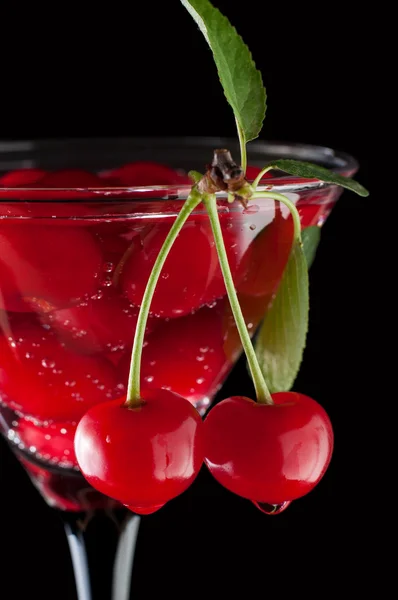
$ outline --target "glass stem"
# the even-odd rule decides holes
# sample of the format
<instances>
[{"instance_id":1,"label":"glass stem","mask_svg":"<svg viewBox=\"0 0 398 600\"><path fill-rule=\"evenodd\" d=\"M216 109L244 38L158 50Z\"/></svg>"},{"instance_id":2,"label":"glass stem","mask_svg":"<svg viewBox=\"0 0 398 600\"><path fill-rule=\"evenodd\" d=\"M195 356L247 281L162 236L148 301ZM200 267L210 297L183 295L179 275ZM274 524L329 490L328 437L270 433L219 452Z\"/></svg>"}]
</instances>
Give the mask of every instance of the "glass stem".
<instances>
[{"instance_id":1,"label":"glass stem","mask_svg":"<svg viewBox=\"0 0 398 600\"><path fill-rule=\"evenodd\" d=\"M86 547L82 531L65 521L64 526L72 561L78 600L92 600L90 577Z\"/></svg>"},{"instance_id":2,"label":"glass stem","mask_svg":"<svg viewBox=\"0 0 398 600\"><path fill-rule=\"evenodd\" d=\"M267 386L260 367L248 332L235 287L229 265L221 227L217 209L216 197L214 194L205 196L204 201L209 217L219 260L231 308L245 354L248 362L255 388L258 403L273 404L272 398Z\"/></svg>"},{"instance_id":3,"label":"glass stem","mask_svg":"<svg viewBox=\"0 0 398 600\"><path fill-rule=\"evenodd\" d=\"M183 205L166 238L153 266L143 297L138 317L132 353L127 395L126 406L132 407L140 405L140 377L142 352L147 321L154 292L163 267L169 253L178 235L184 224L194 209L199 205L202 200L201 194L194 188Z\"/></svg>"},{"instance_id":4,"label":"glass stem","mask_svg":"<svg viewBox=\"0 0 398 600\"><path fill-rule=\"evenodd\" d=\"M137 539L140 523L140 517L129 512L126 517L123 510L123 517L121 521L114 515L99 514L83 526L79 516L68 513L62 515L66 535L70 551L78 600L95 600L99 598L106 597L112 600L130 600L131 578Z\"/></svg>"}]
</instances>

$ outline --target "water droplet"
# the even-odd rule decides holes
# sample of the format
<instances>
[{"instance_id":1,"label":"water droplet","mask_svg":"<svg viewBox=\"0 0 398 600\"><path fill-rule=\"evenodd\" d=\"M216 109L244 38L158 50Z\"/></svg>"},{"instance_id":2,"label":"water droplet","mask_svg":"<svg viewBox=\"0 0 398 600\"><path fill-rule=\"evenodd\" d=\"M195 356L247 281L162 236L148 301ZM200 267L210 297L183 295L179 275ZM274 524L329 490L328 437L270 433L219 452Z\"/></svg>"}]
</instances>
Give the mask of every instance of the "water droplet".
<instances>
[{"instance_id":1,"label":"water droplet","mask_svg":"<svg viewBox=\"0 0 398 600\"><path fill-rule=\"evenodd\" d=\"M51 368L51 369L55 367L55 361L53 360L48 359L44 358L45 359L42 359L41 363L44 368Z\"/></svg>"},{"instance_id":2,"label":"water droplet","mask_svg":"<svg viewBox=\"0 0 398 600\"><path fill-rule=\"evenodd\" d=\"M207 364L203 366L204 371L205 370L208 370L209 368L209 364L208 366Z\"/></svg>"},{"instance_id":3,"label":"water droplet","mask_svg":"<svg viewBox=\"0 0 398 600\"><path fill-rule=\"evenodd\" d=\"M61 428L60 431L61 434L65 434L67 433L67 429L63 428Z\"/></svg>"},{"instance_id":4,"label":"water droplet","mask_svg":"<svg viewBox=\"0 0 398 600\"><path fill-rule=\"evenodd\" d=\"M106 438L106 443L108 443L108 445L111 441L111 439L109 435L107 435Z\"/></svg>"},{"instance_id":5,"label":"water droplet","mask_svg":"<svg viewBox=\"0 0 398 600\"><path fill-rule=\"evenodd\" d=\"M201 353L205 353L209 351L209 347L207 346L205 347L201 347L200 350Z\"/></svg>"},{"instance_id":6,"label":"water droplet","mask_svg":"<svg viewBox=\"0 0 398 600\"><path fill-rule=\"evenodd\" d=\"M153 376L147 376L146 378L145 376L145 381L149 383L153 382L154 378Z\"/></svg>"},{"instance_id":7,"label":"water droplet","mask_svg":"<svg viewBox=\"0 0 398 600\"><path fill-rule=\"evenodd\" d=\"M25 357L28 359L32 358L32 355L28 352L26 352Z\"/></svg>"},{"instance_id":8,"label":"water droplet","mask_svg":"<svg viewBox=\"0 0 398 600\"><path fill-rule=\"evenodd\" d=\"M44 436L47 441L51 440L51 435L49 434L47 434Z\"/></svg>"},{"instance_id":9,"label":"water droplet","mask_svg":"<svg viewBox=\"0 0 398 600\"><path fill-rule=\"evenodd\" d=\"M265 514L270 515L277 515L283 512L291 503L291 501L286 501L279 504L272 504L253 501L253 503L259 510Z\"/></svg>"},{"instance_id":10,"label":"water droplet","mask_svg":"<svg viewBox=\"0 0 398 600\"><path fill-rule=\"evenodd\" d=\"M151 366L155 366L156 364L156 360L151 360L153 361L150 361L149 365Z\"/></svg>"},{"instance_id":11,"label":"water droplet","mask_svg":"<svg viewBox=\"0 0 398 600\"><path fill-rule=\"evenodd\" d=\"M169 273L165 272L163 274L162 272L161 278L165 280L167 280L169 277Z\"/></svg>"},{"instance_id":12,"label":"water droplet","mask_svg":"<svg viewBox=\"0 0 398 600\"><path fill-rule=\"evenodd\" d=\"M202 355L200 355L196 357L196 360L199 362L205 361L204 360L205 357Z\"/></svg>"},{"instance_id":13,"label":"water droplet","mask_svg":"<svg viewBox=\"0 0 398 600\"><path fill-rule=\"evenodd\" d=\"M101 285L104 287L111 287L112 285L112 280L110 279L106 279L102 281Z\"/></svg>"},{"instance_id":14,"label":"water droplet","mask_svg":"<svg viewBox=\"0 0 398 600\"><path fill-rule=\"evenodd\" d=\"M104 272L109 273L111 273L114 269L114 264L111 262L105 262L103 266L103 268Z\"/></svg>"}]
</instances>

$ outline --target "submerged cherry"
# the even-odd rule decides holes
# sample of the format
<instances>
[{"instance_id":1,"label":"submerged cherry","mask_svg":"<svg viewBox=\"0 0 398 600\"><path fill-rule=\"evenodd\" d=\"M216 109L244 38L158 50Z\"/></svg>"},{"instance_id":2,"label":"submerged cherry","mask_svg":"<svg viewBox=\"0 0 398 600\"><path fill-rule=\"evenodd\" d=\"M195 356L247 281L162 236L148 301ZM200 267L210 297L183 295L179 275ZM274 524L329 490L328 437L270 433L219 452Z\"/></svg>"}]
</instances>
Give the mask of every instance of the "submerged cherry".
<instances>
[{"instance_id":1,"label":"submerged cherry","mask_svg":"<svg viewBox=\"0 0 398 600\"><path fill-rule=\"evenodd\" d=\"M101 269L102 258L100 248L90 233L82 228L66 227L61 232L56 228L31 223L28 227L23 224L2 223L0 229L0 308L13 311L24 311L31 298L42 300L53 304L57 307L67 305L73 301L95 290Z\"/></svg>"},{"instance_id":2,"label":"submerged cherry","mask_svg":"<svg viewBox=\"0 0 398 600\"><path fill-rule=\"evenodd\" d=\"M138 313L138 309L132 305L124 298L116 294L113 289L101 291L88 299L83 299L76 305L42 314L42 320L53 328L57 333L61 341L65 342L67 347L82 353L115 352L122 351L131 346L133 342ZM147 325L147 331L150 331L153 324L152 318Z\"/></svg>"},{"instance_id":3,"label":"submerged cherry","mask_svg":"<svg viewBox=\"0 0 398 600\"><path fill-rule=\"evenodd\" d=\"M223 347L223 303L212 308L204 307L195 314L165 322L161 322L148 338L143 351L141 372L145 387L152 388L165 388L179 394L194 404L199 403L207 406L210 398L232 363L226 358ZM126 353L122 359L119 366L121 381L127 381L131 357L130 353Z\"/></svg>"},{"instance_id":4,"label":"submerged cherry","mask_svg":"<svg viewBox=\"0 0 398 600\"><path fill-rule=\"evenodd\" d=\"M185 224L178 236L167 258L151 304L150 314L163 317L177 317L185 315L225 294L225 286L220 269L210 226L207 221L197 221L193 220ZM171 224L155 226L134 239L127 259L120 274L120 286L133 304L140 306L146 285L157 257L171 228ZM228 256L232 273L236 274L241 257L240 238L240 229L226 226L224 232L228 249Z\"/></svg>"},{"instance_id":5,"label":"submerged cherry","mask_svg":"<svg viewBox=\"0 0 398 600\"><path fill-rule=\"evenodd\" d=\"M248 398L239 396L226 399L214 407L209 413L204 421L205 463L217 481L229 490L258 504L279 505L303 496L312 490L322 478L330 462L333 448L333 432L329 418L324 409L314 400L307 396L294 392L281 392L272 395L273 405L256 403Z\"/></svg>"},{"instance_id":6,"label":"submerged cherry","mask_svg":"<svg viewBox=\"0 0 398 600\"><path fill-rule=\"evenodd\" d=\"M18 444L19 448L30 452L38 459L65 467L73 467L77 466L74 450L74 438L76 427L76 422L54 422L41 425L38 425L29 420L21 418L13 429L13 442Z\"/></svg>"},{"instance_id":7,"label":"submerged cherry","mask_svg":"<svg viewBox=\"0 0 398 600\"><path fill-rule=\"evenodd\" d=\"M105 181L110 179L120 186L127 186L131 187L136 186L173 185L193 184L188 176L180 173L165 165L149 161L138 161L129 163L110 171L101 174L101 178Z\"/></svg>"},{"instance_id":8,"label":"submerged cherry","mask_svg":"<svg viewBox=\"0 0 398 600\"><path fill-rule=\"evenodd\" d=\"M99 405L91 409L83 416L78 425L75 437L75 452L80 469L89 483L99 491L119 501L136 512L143 514L163 505L186 490L196 478L203 461L202 421L196 409L184 398L166 390L152 390L144 389L141 393L141 400L139 404L131 407L125 405L125 398Z\"/></svg>"},{"instance_id":9,"label":"submerged cherry","mask_svg":"<svg viewBox=\"0 0 398 600\"><path fill-rule=\"evenodd\" d=\"M35 184L39 181L46 175L46 171L41 169L33 168L27 169L20 169L11 171L7 173L0 178L0 185L4 187L20 187L24 186L29 187L29 185Z\"/></svg>"},{"instance_id":10,"label":"submerged cherry","mask_svg":"<svg viewBox=\"0 0 398 600\"><path fill-rule=\"evenodd\" d=\"M32 416L42 421L49 420L65 421L78 419L93 405L119 396L124 387L119 383L115 366L103 357L94 357L74 354L65 348L58 340L54 332L44 328L33 321L19 322L9 333L0 337L0 396L8 406L26 415Z\"/></svg>"}]
</instances>

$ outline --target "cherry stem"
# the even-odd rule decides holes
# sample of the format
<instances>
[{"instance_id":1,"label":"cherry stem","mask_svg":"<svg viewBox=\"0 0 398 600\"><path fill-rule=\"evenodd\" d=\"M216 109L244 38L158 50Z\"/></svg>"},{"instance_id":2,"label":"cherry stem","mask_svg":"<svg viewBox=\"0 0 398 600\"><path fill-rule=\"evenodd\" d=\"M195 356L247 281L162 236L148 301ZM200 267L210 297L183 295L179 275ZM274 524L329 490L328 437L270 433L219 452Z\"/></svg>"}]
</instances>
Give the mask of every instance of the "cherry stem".
<instances>
[{"instance_id":1,"label":"cherry stem","mask_svg":"<svg viewBox=\"0 0 398 600\"><path fill-rule=\"evenodd\" d=\"M246 325L235 288L228 260L218 213L217 209L216 196L213 194L204 195L203 200L207 210L209 217L222 273L224 280L231 308L236 325L247 360L254 384L258 402L272 405L273 401L267 386L256 356Z\"/></svg>"},{"instance_id":2,"label":"cherry stem","mask_svg":"<svg viewBox=\"0 0 398 600\"><path fill-rule=\"evenodd\" d=\"M140 376L142 352L147 322L151 304L158 280L167 257L181 229L188 218L195 208L199 205L202 200L202 196L194 187L187 199L184 203L165 240L153 266L142 300L137 322L132 352L126 403L124 404L130 408L140 406Z\"/></svg>"},{"instance_id":3,"label":"cherry stem","mask_svg":"<svg viewBox=\"0 0 398 600\"><path fill-rule=\"evenodd\" d=\"M255 191L258 186L261 180L265 174L274 168L272 165L265 167L258 175L255 179L252 184L252 187Z\"/></svg>"},{"instance_id":4,"label":"cherry stem","mask_svg":"<svg viewBox=\"0 0 398 600\"><path fill-rule=\"evenodd\" d=\"M254 192L250 198L250 200L258 199L267 198L279 201L288 207L291 213L293 219L294 227L294 239L297 240L300 245L302 244L301 235L301 223L299 214L297 209L294 203L285 196L281 194L274 192L265 192Z\"/></svg>"},{"instance_id":5,"label":"cherry stem","mask_svg":"<svg viewBox=\"0 0 398 600\"><path fill-rule=\"evenodd\" d=\"M246 173L247 163L247 159L246 144L243 132L239 123L237 119L235 118L237 129L239 140L240 147L241 161L241 167L244 173Z\"/></svg>"}]
</instances>

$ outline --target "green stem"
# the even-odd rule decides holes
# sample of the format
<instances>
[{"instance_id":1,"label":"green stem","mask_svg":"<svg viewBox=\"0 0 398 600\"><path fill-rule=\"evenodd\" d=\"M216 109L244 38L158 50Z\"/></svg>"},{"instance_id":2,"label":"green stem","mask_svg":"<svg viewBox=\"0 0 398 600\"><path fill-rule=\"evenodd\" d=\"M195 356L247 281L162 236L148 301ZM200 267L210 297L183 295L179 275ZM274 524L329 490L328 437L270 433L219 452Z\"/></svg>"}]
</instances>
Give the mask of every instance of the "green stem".
<instances>
[{"instance_id":1,"label":"green stem","mask_svg":"<svg viewBox=\"0 0 398 600\"><path fill-rule=\"evenodd\" d=\"M139 312L131 358L127 397L125 405L131 407L135 407L140 405L140 375L142 351L147 321L149 314L151 303L161 271L172 246L185 222L194 209L201 203L202 197L196 189L192 189L191 193L185 202L182 208L168 234L153 266L144 294Z\"/></svg>"},{"instance_id":2,"label":"green stem","mask_svg":"<svg viewBox=\"0 0 398 600\"><path fill-rule=\"evenodd\" d=\"M257 399L258 403L273 404L273 401L265 381L256 356L245 322L239 302L228 261L227 255L217 209L216 196L213 194L204 196L204 201L209 217L219 260L231 308L242 344L252 376L256 392Z\"/></svg>"},{"instance_id":3,"label":"green stem","mask_svg":"<svg viewBox=\"0 0 398 600\"><path fill-rule=\"evenodd\" d=\"M241 168L243 169L244 173L246 173L247 163L246 142L245 141L244 134L239 123L237 119L235 118L238 134L240 147L241 161Z\"/></svg>"},{"instance_id":4,"label":"green stem","mask_svg":"<svg viewBox=\"0 0 398 600\"><path fill-rule=\"evenodd\" d=\"M293 202L286 197L285 195L274 192L255 192L250 198L250 200L258 199L267 198L279 201L288 207L292 215L294 226L294 239L298 241L301 245L301 223L299 214L297 209Z\"/></svg>"},{"instance_id":5,"label":"green stem","mask_svg":"<svg viewBox=\"0 0 398 600\"><path fill-rule=\"evenodd\" d=\"M271 164L270 166L265 167L258 175L253 182L252 185L253 190L256 190L263 176L268 172L274 168Z\"/></svg>"}]
</instances>

